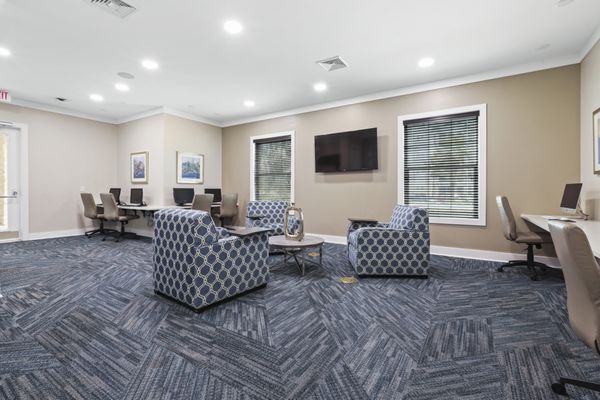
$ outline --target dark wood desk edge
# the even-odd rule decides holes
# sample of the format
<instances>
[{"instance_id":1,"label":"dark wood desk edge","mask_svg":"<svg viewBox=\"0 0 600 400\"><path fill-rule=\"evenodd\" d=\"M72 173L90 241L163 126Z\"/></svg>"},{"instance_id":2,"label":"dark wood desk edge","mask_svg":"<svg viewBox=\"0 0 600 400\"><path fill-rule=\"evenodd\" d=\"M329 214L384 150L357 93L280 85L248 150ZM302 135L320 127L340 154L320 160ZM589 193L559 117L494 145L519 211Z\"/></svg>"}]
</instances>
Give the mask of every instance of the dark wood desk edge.
<instances>
[{"instance_id":1,"label":"dark wood desk edge","mask_svg":"<svg viewBox=\"0 0 600 400\"><path fill-rule=\"evenodd\" d=\"M351 222L359 222L372 223L376 223L380 222L378 220L362 218L349 218L347 219Z\"/></svg>"},{"instance_id":2,"label":"dark wood desk edge","mask_svg":"<svg viewBox=\"0 0 600 400\"><path fill-rule=\"evenodd\" d=\"M242 237L250 236L250 235L270 232L272 230L268 228L254 228L234 229L230 229L226 227L228 233L233 236Z\"/></svg>"}]
</instances>

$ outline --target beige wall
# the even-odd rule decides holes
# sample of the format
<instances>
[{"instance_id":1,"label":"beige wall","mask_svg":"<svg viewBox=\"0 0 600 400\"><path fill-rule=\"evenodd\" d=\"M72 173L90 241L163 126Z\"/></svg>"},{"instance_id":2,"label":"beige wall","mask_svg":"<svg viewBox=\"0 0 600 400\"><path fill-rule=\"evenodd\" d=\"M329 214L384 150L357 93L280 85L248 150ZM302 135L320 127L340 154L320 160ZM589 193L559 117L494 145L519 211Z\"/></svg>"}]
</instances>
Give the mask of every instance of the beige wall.
<instances>
[{"instance_id":1,"label":"beige wall","mask_svg":"<svg viewBox=\"0 0 600 400\"><path fill-rule=\"evenodd\" d=\"M165 204L173 204L172 187L179 187L194 188L196 193L203 193L204 187L221 188L221 182L222 147L221 138L221 128L206 124L166 114L165 119L165 176L164 180ZM199 153L204 155L204 185L176 184L176 151L184 152Z\"/></svg>"},{"instance_id":2,"label":"beige wall","mask_svg":"<svg viewBox=\"0 0 600 400\"><path fill-rule=\"evenodd\" d=\"M80 187L95 194L105 190L117 180L117 129L114 125L6 104L0 104L0 120L27 124L29 137L28 165L29 171L29 233L75 230L91 224L83 218L80 196Z\"/></svg>"},{"instance_id":3,"label":"beige wall","mask_svg":"<svg viewBox=\"0 0 600 400\"><path fill-rule=\"evenodd\" d=\"M144 199L147 204L173 205L172 187L192 187L198 192L203 192L203 187L221 187L221 128L166 114L161 114L118 125L118 153L119 157L118 170L119 177L117 186L122 188L122 201L128 201L131 187L144 188ZM176 184L176 151L203 153L205 157L205 185ZM130 178L130 153L147 151L149 155L148 174L149 178L147 184L132 184ZM147 217L130 222L129 228L145 235L151 235L152 228Z\"/></svg>"},{"instance_id":4,"label":"beige wall","mask_svg":"<svg viewBox=\"0 0 600 400\"><path fill-rule=\"evenodd\" d=\"M149 204L160 204L164 196L163 182L164 178L164 167L165 115L161 114L118 125L118 145L116 149L118 154L118 185L121 189L121 201L128 202L131 187L142 188L144 192L144 200ZM139 152L148 152L148 183L144 184L136 183L131 183L130 154Z\"/></svg>"},{"instance_id":5,"label":"beige wall","mask_svg":"<svg viewBox=\"0 0 600 400\"><path fill-rule=\"evenodd\" d=\"M600 218L600 175L594 175L593 170L593 134L592 115L594 111L600 107L600 42L598 42L581 63L581 136L580 140L581 146L581 180L583 183L583 208L585 212L590 214L594 219Z\"/></svg>"},{"instance_id":6,"label":"beige wall","mask_svg":"<svg viewBox=\"0 0 600 400\"><path fill-rule=\"evenodd\" d=\"M473 227L450 225L435 225L431 227L433 245L516 252L523 249L504 240L494 199L500 193L508 196L517 215L523 212L556 214L565 183L579 180L579 65L565 67L426 92L230 127L223 129L223 190L239 192L242 213L249 198L249 136L292 130L296 131L295 202L304 212L307 232L344 236L348 217L368 217L387 220L397 199L397 116L484 103L488 104L487 199L487 227ZM315 174L314 169L313 135L377 126L379 139L379 170L372 172L341 174Z\"/></svg>"}]
</instances>

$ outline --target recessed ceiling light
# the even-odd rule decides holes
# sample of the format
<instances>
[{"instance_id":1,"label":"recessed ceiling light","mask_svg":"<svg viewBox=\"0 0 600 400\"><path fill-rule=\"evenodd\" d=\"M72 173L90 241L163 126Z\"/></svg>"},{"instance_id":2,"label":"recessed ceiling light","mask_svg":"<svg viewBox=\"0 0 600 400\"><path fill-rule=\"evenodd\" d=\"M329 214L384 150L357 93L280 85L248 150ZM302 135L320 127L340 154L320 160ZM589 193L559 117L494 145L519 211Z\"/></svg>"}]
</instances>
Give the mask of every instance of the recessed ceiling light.
<instances>
[{"instance_id":1,"label":"recessed ceiling light","mask_svg":"<svg viewBox=\"0 0 600 400\"><path fill-rule=\"evenodd\" d=\"M568 5L572 3L573 3L574 0L559 0L556 5L558 7L563 7Z\"/></svg>"},{"instance_id":2,"label":"recessed ceiling light","mask_svg":"<svg viewBox=\"0 0 600 400\"><path fill-rule=\"evenodd\" d=\"M252 100L245 100L244 102L244 106L249 107L253 107L255 106L255 102Z\"/></svg>"},{"instance_id":3,"label":"recessed ceiling light","mask_svg":"<svg viewBox=\"0 0 600 400\"><path fill-rule=\"evenodd\" d=\"M2 47L0 47L0 56L4 56L7 57L11 55L12 54L10 50L6 48Z\"/></svg>"},{"instance_id":4,"label":"recessed ceiling light","mask_svg":"<svg viewBox=\"0 0 600 400\"><path fill-rule=\"evenodd\" d=\"M319 82L321 83L317 83L313 86L315 91L319 92L323 92L323 91L327 90L327 85L325 83Z\"/></svg>"},{"instance_id":5,"label":"recessed ceiling light","mask_svg":"<svg viewBox=\"0 0 600 400\"><path fill-rule=\"evenodd\" d=\"M143 67L149 70L155 70L159 68L159 66L157 62L153 60L149 59L146 59L141 61L141 63Z\"/></svg>"},{"instance_id":6,"label":"recessed ceiling light","mask_svg":"<svg viewBox=\"0 0 600 400\"><path fill-rule=\"evenodd\" d=\"M418 63L418 66L422 68L426 68L430 67L434 65L435 61L433 58L429 57L425 57L425 58L420 59Z\"/></svg>"},{"instance_id":7,"label":"recessed ceiling light","mask_svg":"<svg viewBox=\"0 0 600 400\"><path fill-rule=\"evenodd\" d=\"M125 79L130 79L130 80L135 78L136 77L132 74L125 72L118 72L117 75L122 78Z\"/></svg>"},{"instance_id":8,"label":"recessed ceiling light","mask_svg":"<svg viewBox=\"0 0 600 400\"><path fill-rule=\"evenodd\" d=\"M225 31L231 34L237 34L242 32L243 28L242 24L238 21L234 20L229 20L224 23L224 27Z\"/></svg>"},{"instance_id":9,"label":"recessed ceiling light","mask_svg":"<svg viewBox=\"0 0 600 400\"><path fill-rule=\"evenodd\" d=\"M116 83L115 85L115 89L122 92L126 92L130 90L130 89L129 85L122 83Z\"/></svg>"},{"instance_id":10,"label":"recessed ceiling light","mask_svg":"<svg viewBox=\"0 0 600 400\"><path fill-rule=\"evenodd\" d=\"M89 96L90 100L91 100L95 102L102 102L104 100L103 96L102 96L98 94L92 94Z\"/></svg>"}]
</instances>

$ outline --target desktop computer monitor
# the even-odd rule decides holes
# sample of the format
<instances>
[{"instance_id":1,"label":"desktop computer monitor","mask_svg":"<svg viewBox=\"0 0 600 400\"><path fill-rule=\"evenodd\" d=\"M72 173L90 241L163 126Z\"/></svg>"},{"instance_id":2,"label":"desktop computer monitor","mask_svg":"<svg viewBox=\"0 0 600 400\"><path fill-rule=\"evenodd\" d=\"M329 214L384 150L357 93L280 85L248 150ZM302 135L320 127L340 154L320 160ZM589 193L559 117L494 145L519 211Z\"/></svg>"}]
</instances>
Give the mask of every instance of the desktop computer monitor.
<instances>
[{"instance_id":1,"label":"desktop computer monitor","mask_svg":"<svg viewBox=\"0 0 600 400\"><path fill-rule=\"evenodd\" d=\"M560 206L561 208L568 209L575 212L578 208L579 204L579 200L582 187L582 183L569 183L571 184L566 184Z\"/></svg>"},{"instance_id":2,"label":"desktop computer monitor","mask_svg":"<svg viewBox=\"0 0 600 400\"><path fill-rule=\"evenodd\" d=\"M210 188L205 188L204 191L205 194L213 194L213 202L220 203L222 200L221 189L217 188L212 189Z\"/></svg>"},{"instance_id":3,"label":"desktop computer monitor","mask_svg":"<svg viewBox=\"0 0 600 400\"><path fill-rule=\"evenodd\" d=\"M132 188L130 191L130 203L136 205L142 205L143 203L143 189L141 188Z\"/></svg>"},{"instance_id":4,"label":"desktop computer monitor","mask_svg":"<svg viewBox=\"0 0 600 400\"><path fill-rule=\"evenodd\" d=\"M194 196L194 189L192 188L173 188L173 193L174 201L177 205L182 206L186 204L192 203Z\"/></svg>"},{"instance_id":5,"label":"desktop computer monitor","mask_svg":"<svg viewBox=\"0 0 600 400\"><path fill-rule=\"evenodd\" d=\"M117 204L121 204L120 199L121 188L110 188L109 193L113 194L114 197Z\"/></svg>"}]
</instances>

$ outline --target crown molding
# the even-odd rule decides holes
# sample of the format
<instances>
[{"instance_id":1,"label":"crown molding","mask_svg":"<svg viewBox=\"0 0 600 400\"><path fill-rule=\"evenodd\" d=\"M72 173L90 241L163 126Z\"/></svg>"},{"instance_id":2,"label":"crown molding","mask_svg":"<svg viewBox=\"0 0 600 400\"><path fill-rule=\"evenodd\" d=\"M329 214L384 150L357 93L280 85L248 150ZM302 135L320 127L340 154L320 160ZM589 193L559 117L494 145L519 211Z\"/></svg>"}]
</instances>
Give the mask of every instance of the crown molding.
<instances>
[{"instance_id":1,"label":"crown molding","mask_svg":"<svg viewBox=\"0 0 600 400\"><path fill-rule=\"evenodd\" d=\"M578 61L582 62L583 60L596 44L600 39L600 24L598 27L590 37L583 48L582 49L580 53L580 60Z\"/></svg>"},{"instance_id":2,"label":"crown molding","mask_svg":"<svg viewBox=\"0 0 600 400\"><path fill-rule=\"evenodd\" d=\"M28 108L54 113L100 122L114 124L116 123L116 119L98 116L96 115L80 112L70 110L66 108L31 101L13 97L11 103L6 103L18 106Z\"/></svg>"},{"instance_id":3,"label":"crown molding","mask_svg":"<svg viewBox=\"0 0 600 400\"><path fill-rule=\"evenodd\" d=\"M183 111L167 107L163 107L163 112L170 115L206 124L218 127L222 127L222 123L218 121L207 118L193 114Z\"/></svg>"},{"instance_id":4,"label":"crown molding","mask_svg":"<svg viewBox=\"0 0 600 400\"><path fill-rule=\"evenodd\" d=\"M134 114L117 119L114 123L117 125L123 124L134 121L150 117L161 114L164 114L163 109L165 107L157 107L143 112Z\"/></svg>"},{"instance_id":5,"label":"crown molding","mask_svg":"<svg viewBox=\"0 0 600 400\"><path fill-rule=\"evenodd\" d=\"M326 103L287 110L279 112L223 122L222 127L230 127L255 122L300 114L312 112L372 101L386 99L406 95L468 84L511 76L565 66L574 64L578 64L581 60L579 54L572 54L574 55L565 56L540 62L528 63L466 76L417 85L345 99Z\"/></svg>"},{"instance_id":6,"label":"crown molding","mask_svg":"<svg viewBox=\"0 0 600 400\"><path fill-rule=\"evenodd\" d=\"M165 114L174 116L218 127L222 127L221 123L217 121L205 118L201 116L196 115L172 108L166 107L158 107L142 113L140 113L131 115L117 120L115 124L122 124L150 117L161 114Z\"/></svg>"}]
</instances>

